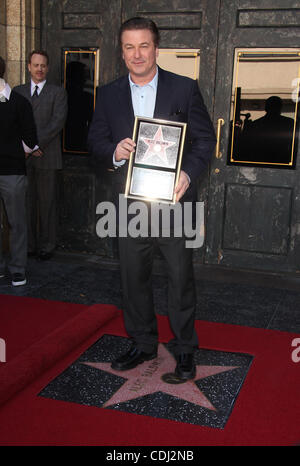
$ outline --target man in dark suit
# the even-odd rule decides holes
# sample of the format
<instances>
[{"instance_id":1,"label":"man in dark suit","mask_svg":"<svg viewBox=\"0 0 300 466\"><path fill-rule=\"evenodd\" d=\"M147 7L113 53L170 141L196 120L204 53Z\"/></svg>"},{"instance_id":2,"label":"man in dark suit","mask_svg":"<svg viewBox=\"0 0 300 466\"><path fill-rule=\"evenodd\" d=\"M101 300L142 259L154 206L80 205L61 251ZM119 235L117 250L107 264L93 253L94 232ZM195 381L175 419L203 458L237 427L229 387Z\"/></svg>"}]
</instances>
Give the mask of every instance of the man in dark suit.
<instances>
[{"instance_id":1,"label":"man in dark suit","mask_svg":"<svg viewBox=\"0 0 300 466\"><path fill-rule=\"evenodd\" d=\"M37 143L37 137L33 114L31 106L24 97L12 91L8 83L4 82L5 63L4 59L0 56L0 173L0 195L4 204L10 229L10 256L7 266L12 278L12 286L25 285L27 281L26 274L27 252L27 232L26 209L25 201L27 184L24 146L31 157L40 157L40 152ZM2 249L1 232L0 233L0 278L5 277L5 262Z\"/></svg>"},{"instance_id":2,"label":"man in dark suit","mask_svg":"<svg viewBox=\"0 0 300 466\"><path fill-rule=\"evenodd\" d=\"M62 158L60 134L67 116L67 96L65 90L61 87L50 84L46 81L49 64L49 57L45 51L31 51L28 62L28 67L31 77L31 82L24 85L17 86L14 90L27 98L32 105L42 156L38 158L28 158L27 164L28 186L29 238L28 244L29 252L32 256L35 252L41 260L46 260L51 258L56 245L56 186L57 170L62 169Z\"/></svg>"},{"instance_id":3,"label":"man in dark suit","mask_svg":"<svg viewBox=\"0 0 300 466\"><path fill-rule=\"evenodd\" d=\"M135 116L152 117L167 120L183 121L187 123L187 141L182 161L182 168L176 188L177 201L190 201L195 199L197 178L207 164L215 145L214 130L196 82L190 79L160 69L157 64L159 33L154 22L143 18L133 18L122 24L120 32L120 43L124 60L130 74L100 88L94 116L90 129L88 143L91 154L95 161L115 168L114 177L115 192L124 193L128 159L136 144L131 138ZM192 250L185 247L185 237L161 237L119 238L119 250L124 302L124 317L126 329L133 340L133 344L129 351L111 364L113 368L119 370L128 370L147 360L155 359L157 352L157 324L153 304L151 281L154 245L157 244L166 260L169 280L169 319L175 337L170 346L177 361L176 372L177 376L183 379L190 379L195 376L194 351L198 344L194 323L196 306L193 273Z\"/></svg>"}]
</instances>

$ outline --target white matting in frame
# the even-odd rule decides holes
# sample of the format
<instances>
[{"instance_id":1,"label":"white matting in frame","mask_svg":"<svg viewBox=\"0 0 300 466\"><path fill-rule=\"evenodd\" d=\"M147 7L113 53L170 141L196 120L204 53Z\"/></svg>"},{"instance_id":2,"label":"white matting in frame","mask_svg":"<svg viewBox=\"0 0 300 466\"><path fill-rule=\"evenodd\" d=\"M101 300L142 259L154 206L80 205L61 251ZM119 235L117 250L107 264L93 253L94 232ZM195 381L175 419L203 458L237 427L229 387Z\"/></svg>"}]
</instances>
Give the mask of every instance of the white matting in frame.
<instances>
[{"instance_id":1,"label":"white matting in frame","mask_svg":"<svg viewBox=\"0 0 300 466\"><path fill-rule=\"evenodd\" d=\"M143 198L151 198L164 200L172 202L173 198L174 187L175 181L175 173L171 172L156 170L155 171L145 168L134 167L131 180L130 193L135 196L140 196Z\"/></svg>"}]
</instances>

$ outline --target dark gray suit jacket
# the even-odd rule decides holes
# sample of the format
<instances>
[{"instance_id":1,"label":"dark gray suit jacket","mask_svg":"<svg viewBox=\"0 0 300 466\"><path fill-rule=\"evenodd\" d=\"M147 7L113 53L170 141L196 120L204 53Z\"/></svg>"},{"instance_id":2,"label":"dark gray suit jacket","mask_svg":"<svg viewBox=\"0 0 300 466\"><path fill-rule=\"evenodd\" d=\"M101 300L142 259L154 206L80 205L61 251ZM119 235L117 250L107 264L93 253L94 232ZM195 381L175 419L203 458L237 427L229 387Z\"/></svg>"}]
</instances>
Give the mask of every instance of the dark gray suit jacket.
<instances>
[{"instance_id":1,"label":"dark gray suit jacket","mask_svg":"<svg viewBox=\"0 0 300 466\"><path fill-rule=\"evenodd\" d=\"M35 122L36 123L39 145L43 151L43 157L29 157L28 164L33 164L36 168L49 169L62 169L62 158L60 134L65 122L67 114L67 95L65 90L61 87L46 82L38 98L32 101L31 96L31 84L29 83L15 87L14 90L28 99L32 105Z\"/></svg>"}]
</instances>

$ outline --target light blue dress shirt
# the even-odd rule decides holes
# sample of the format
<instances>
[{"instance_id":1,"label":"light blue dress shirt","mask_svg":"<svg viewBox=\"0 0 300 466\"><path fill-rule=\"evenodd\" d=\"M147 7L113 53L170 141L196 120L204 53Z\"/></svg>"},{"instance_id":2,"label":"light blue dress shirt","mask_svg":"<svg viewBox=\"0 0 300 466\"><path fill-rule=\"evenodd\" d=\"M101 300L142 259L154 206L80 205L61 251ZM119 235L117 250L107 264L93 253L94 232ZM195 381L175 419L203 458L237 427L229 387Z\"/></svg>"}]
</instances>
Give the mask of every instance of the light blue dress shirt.
<instances>
[{"instance_id":1,"label":"light blue dress shirt","mask_svg":"<svg viewBox=\"0 0 300 466\"><path fill-rule=\"evenodd\" d=\"M152 81L143 86L139 86L132 81L129 74L129 81L131 90L132 102L135 116L153 118L154 111L156 99L157 86L158 80L158 73L156 70L156 74L152 80Z\"/></svg>"},{"instance_id":2,"label":"light blue dress shirt","mask_svg":"<svg viewBox=\"0 0 300 466\"><path fill-rule=\"evenodd\" d=\"M158 70L156 70L156 73L152 81L143 86L139 86L133 82L129 73L129 82L131 91L132 103L135 116L153 118L154 111L155 107L157 88L158 80ZM119 167L125 163L125 159L118 162L115 159L115 155L113 155L113 161L115 168Z\"/></svg>"}]
</instances>

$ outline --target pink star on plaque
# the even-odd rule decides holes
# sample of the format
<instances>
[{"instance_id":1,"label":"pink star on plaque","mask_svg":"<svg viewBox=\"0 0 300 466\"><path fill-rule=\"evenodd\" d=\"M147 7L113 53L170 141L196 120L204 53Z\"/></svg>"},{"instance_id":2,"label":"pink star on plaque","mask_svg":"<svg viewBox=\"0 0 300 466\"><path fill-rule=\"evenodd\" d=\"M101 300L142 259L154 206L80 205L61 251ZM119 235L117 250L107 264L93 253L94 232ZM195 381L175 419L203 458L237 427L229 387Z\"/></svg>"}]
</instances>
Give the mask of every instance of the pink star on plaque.
<instances>
[{"instance_id":1,"label":"pink star on plaque","mask_svg":"<svg viewBox=\"0 0 300 466\"><path fill-rule=\"evenodd\" d=\"M142 363L133 369L125 371L119 371L112 369L110 363L98 363L88 362L82 363L87 365L127 379L120 389L115 392L112 397L103 404L103 408L116 404L128 401L157 392L162 392L214 411L217 410L208 399L195 384L195 380L202 379L220 373L235 369L239 366L214 366L196 365L196 376L194 380L184 381L176 380L176 376L170 372L175 370L176 362L174 358L169 351L165 348L163 344L159 344L158 349L158 355L156 359ZM175 384L165 382L168 376L173 377Z\"/></svg>"},{"instance_id":2,"label":"pink star on plaque","mask_svg":"<svg viewBox=\"0 0 300 466\"><path fill-rule=\"evenodd\" d=\"M144 137L140 138L145 142L148 147L143 157L143 161L148 159L151 157L156 156L167 166L169 165L167 160L166 149L176 144L173 142L164 140L161 126L160 126L155 134L153 139Z\"/></svg>"}]
</instances>

